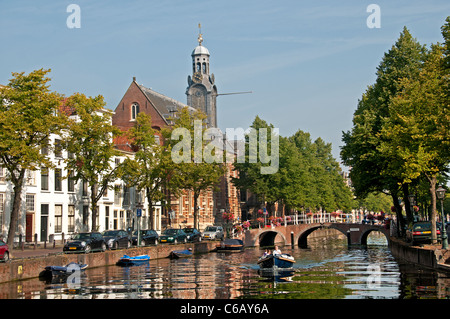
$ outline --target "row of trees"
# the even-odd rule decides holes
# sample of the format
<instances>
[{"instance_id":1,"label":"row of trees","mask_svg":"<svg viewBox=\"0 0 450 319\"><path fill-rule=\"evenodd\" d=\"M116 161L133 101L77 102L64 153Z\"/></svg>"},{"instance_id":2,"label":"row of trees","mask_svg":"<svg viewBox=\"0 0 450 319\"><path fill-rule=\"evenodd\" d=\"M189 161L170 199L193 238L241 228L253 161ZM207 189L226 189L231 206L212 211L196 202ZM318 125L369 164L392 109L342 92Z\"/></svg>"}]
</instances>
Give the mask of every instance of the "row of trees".
<instances>
[{"instance_id":1,"label":"row of trees","mask_svg":"<svg viewBox=\"0 0 450 319\"><path fill-rule=\"evenodd\" d=\"M344 164L352 168L350 174L356 197L363 198L374 192L383 192L391 196L399 222L399 230L401 234L407 223L413 222L413 213L410 209L408 194L417 194L430 209L430 220L436 220L436 184L445 182L447 177L446 173L450 162L450 108L449 100L450 70L450 16L441 29L445 43L434 43L428 48L417 41L405 27L394 45L384 56L377 69L377 78L374 84L369 86L358 103L353 119L353 126L351 130L343 133L344 145L340 151ZM405 203L406 219L402 218L402 209L399 198ZM432 232L436 240L436 226L433 222ZM428 196L424 196L424 189L428 191Z\"/></svg>"},{"instance_id":2,"label":"row of trees","mask_svg":"<svg viewBox=\"0 0 450 319\"><path fill-rule=\"evenodd\" d=\"M48 74L50 70L39 69L28 74L22 73L15 73L7 86L0 86L0 165L6 169L8 180L12 183L14 193L7 242L12 249L22 201L21 197L27 170L35 170L55 168L64 160L68 174L63 178L70 178L76 181L82 180L87 184L90 191L90 204L92 220L92 231L97 228L97 205L105 190L113 187L113 182L121 177L128 186L133 186L140 190L145 190L148 201L148 212L153 213L152 204L163 200L167 194L179 194L182 189L193 190L195 203L194 224L198 225L198 208L197 201L201 192L217 184L224 171L224 166L220 163L197 163L193 161L186 163L175 163L171 158L171 150L180 140L170 138L172 130L182 126L190 133L194 134L194 120L204 120L204 115L198 112L193 114L184 108L174 120L174 125L163 130L162 134L166 141L163 146L155 142L155 135L160 134L152 129L151 118L143 113L139 114L135 128L126 133L136 151L135 156L117 165L114 159L120 155L114 144L114 138L125 133L118 130L111 122L112 112L104 108L105 104L103 96L88 97L78 92L69 97L50 91ZM64 149L69 155L65 158L54 162L48 154L59 153ZM194 159L193 144L183 149L187 158ZM58 144L50 145L49 140L53 133L61 137ZM201 126L201 135L207 127Z\"/></svg>"},{"instance_id":3,"label":"row of trees","mask_svg":"<svg viewBox=\"0 0 450 319\"><path fill-rule=\"evenodd\" d=\"M353 196L349 187L345 184L340 172L339 163L331 156L331 144L325 142L320 138L312 141L309 133L299 130L293 135L289 137L278 136L274 139L267 138L268 145L264 152L270 150L279 152L278 169L274 174L261 174L261 167L268 166L263 160L253 164L250 156L260 155L261 147L257 148L251 141L255 134L259 142L261 129L266 129L269 137L277 134L272 126L257 116L251 125L252 133L246 134L245 155L245 161L236 163L233 168L240 173L239 178L233 178L233 182L238 188L250 191L260 197L262 202L266 202L269 214L272 214L273 207L276 202L284 204L287 210L295 210L299 211L321 209L329 212L340 209L345 210L351 210L353 203ZM272 147L273 140L278 140L278 147Z\"/></svg>"}]
</instances>

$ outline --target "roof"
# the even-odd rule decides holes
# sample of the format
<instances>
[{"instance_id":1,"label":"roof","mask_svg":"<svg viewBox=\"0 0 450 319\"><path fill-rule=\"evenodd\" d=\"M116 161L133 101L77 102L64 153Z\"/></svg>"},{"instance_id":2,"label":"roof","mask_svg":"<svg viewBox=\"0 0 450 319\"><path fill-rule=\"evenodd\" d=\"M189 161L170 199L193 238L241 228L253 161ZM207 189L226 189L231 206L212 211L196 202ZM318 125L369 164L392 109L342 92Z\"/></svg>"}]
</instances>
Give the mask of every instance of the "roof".
<instances>
[{"instance_id":1,"label":"roof","mask_svg":"<svg viewBox=\"0 0 450 319\"><path fill-rule=\"evenodd\" d=\"M173 117L175 112L180 111L183 107L188 107L189 111L196 111L196 109L191 107L172 98L166 96L151 89L139 84L136 82L138 86L155 108L166 121L169 117Z\"/></svg>"},{"instance_id":2,"label":"roof","mask_svg":"<svg viewBox=\"0 0 450 319\"><path fill-rule=\"evenodd\" d=\"M198 55L208 55L208 56L210 55L209 50L205 47L201 45L200 45L196 47L193 51L191 55L191 56Z\"/></svg>"}]
</instances>

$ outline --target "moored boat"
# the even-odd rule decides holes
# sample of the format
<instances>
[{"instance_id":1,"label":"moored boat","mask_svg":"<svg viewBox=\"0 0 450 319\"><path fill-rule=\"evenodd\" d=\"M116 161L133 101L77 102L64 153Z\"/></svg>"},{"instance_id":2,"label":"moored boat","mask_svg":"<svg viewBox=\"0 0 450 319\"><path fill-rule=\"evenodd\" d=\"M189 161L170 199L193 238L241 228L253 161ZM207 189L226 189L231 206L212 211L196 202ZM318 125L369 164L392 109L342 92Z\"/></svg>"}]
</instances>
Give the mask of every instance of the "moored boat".
<instances>
[{"instance_id":1,"label":"moored boat","mask_svg":"<svg viewBox=\"0 0 450 319\"><path fill-rule=\"evenodd\" d=\"M117 263L117 265L122 266L129 266L138 265L146 263L150 260L150 256L146 255L133 256L133 257L126 255L122 256Z\"/></svg>"},{"instance_id":2,"label":"moored boat","mask_svg":"<svg viewBox=\"0 0 450 319\"><path fill-rule=\"evenodd\" d=\"M193 255L192 250L190 247L189 249L181 250L174 250L170 252L169 257L169 258L174 259L190 257Z\"/></svg>"},{"instance_id":3,"label":"moored boat","mask_svg":"<svg viewBox=\"0 0 450 319\"><path fill-rule=\"evenodd\" d=\"M84 264L72 262L64 266L46 266L42 272L40 273L40 277L63 277L68 276L77 271L83 271L89 266L86 264Z\"/></svg>"},{"instance_id":4,"label":"moored boat","mask_svg":"<svg viewBox=\"0 0 450 319\"><path fill-rule=\"evenodd\" d=\"M264 256L260 257L257 263L262 269L272 268L276 267L281 268L291 268L295 262L294 257L288 254L271 254Z\"/></svg>"},{"instance_id":5,"label":"moored boat","mask_svg":"<svg viewBox=\"0 0 450 319\"><path fill-rule=\"evenodd\" d=\"M220 242L220 244L216 245L216 251L219 252L239 252L243 251L244 247L244 244L242 240L238 239L226 239Z\"/></svg>"}]
</instances>

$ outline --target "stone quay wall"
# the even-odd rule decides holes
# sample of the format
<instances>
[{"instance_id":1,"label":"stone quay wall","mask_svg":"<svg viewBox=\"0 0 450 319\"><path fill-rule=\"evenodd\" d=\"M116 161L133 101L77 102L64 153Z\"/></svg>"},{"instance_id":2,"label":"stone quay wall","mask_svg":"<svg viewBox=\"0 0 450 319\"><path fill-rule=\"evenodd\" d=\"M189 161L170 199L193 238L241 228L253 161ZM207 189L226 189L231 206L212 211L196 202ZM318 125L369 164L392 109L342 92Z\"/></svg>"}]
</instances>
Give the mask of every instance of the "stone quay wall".
<instances>
[{"instance_id":1,"label":"stone quay wall","mask_svg":"<svg viewBox=\"0 0 450 319\"><path fill-rule=\"evenodd\" d=\"M109 250L105 252L95 252L87 254L81 253L75 254L73 253L69 254L61 253L44 256L36 257L13 259L5 263L0 263L0 283L9 281L22 280L39 277L39 274L43 271L46 266L64 266L71 262L77 262L87 264L89 268L100 267L109 265L113 265L124 255L134 256L147 254L152 259L164 258L168 257L171 251L183 249L192 248L193 254L197 254L206 253L214 250L218 242L213 241L209 242L204 241L198 243L174 244L161 244L154 246L136 247L128 249L114 250Z\"/></svg>"}]
</instances>

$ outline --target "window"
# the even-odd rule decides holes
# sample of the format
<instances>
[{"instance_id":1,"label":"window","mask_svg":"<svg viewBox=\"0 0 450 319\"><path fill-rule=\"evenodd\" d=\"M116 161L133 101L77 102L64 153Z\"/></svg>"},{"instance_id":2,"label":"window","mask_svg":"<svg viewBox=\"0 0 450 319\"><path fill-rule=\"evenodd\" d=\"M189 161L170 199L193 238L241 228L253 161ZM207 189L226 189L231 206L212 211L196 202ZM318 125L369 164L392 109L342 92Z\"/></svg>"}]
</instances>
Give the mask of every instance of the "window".
<instances>
[{"instance_id":1,"label":"window","mask_svg":"<svg viewBox=\"0 0 450 319\"><path fill-rule=\"evenodd\" d=\"M109 206L105 206L105 230L108 230L109 228L109 208L110 208Z\"/></svg>"},{"instance_id":2,"label":"window","mask_svg":"<svg viewBox=\"0 0 450 319\"><path fill-rule=\"evenodd\" d=\"M75 181L73 172L70 172L67 180L68 182L68 192L74 192L75 186Z\"/></svg>"},{"instance_id":3,"label":"window","mask_svg":"<svg viewBox=\"0 0 450 319\"><path fill-rule=\"evenodd\" d=\"M47 138L43 143L41 149L41 154L44 155L49 155L49 151L48 144L49 146L49 141Z\"/></svg>"},{"instance_id":4,"label":"window","mask_svg":"<svg viewBox=\"0 0 450 319\"><path fill-rule=\"evenodd\" d=\"M122 188L124 189L123 194L123 206L129 206L130 204L130 195L129 188L125 186Z\"/></svg>"},{"instance_id":5,"label":"window","mask_svg":"<svg viewBox=\"0 0 450 319\"><path fill-rule=\"evenodd\" d=\"M75 230L75 206L73 205L69 205L68 208L68 232L74 232Z\"/></svg>"},{"instance_id":6,"label":"window","mask_svg":"<svg viewBox=\"0 0 450 319\"><path fill-rule=\"evenodd\" d=\"M121 186L119 185L115 185L114 188L114 204L116 205L120 205Z\"/></svg>"},{"instance_id":7,"label":"window","mask_svg":"<svg viewBox=\"0 0 450 319\"><path fill-rule=\"evenodd\" d=\"M5 168L1 166L0 167L0 182L4 182L5 180Z\"/></svg>"},{"instance_id":8,"label":"window","mask_svg":"<svg viewBox=\"0 0 450 319\"><path fill-rule=\"evenodd\" d=\"M35 210L35 195L33 194L26 194L26 211L29 212L34 212Z\"/></svg>"},{"instance_id":9,"label":"window","mask_svg":"<svg viewBox=\"0 0 450 319\"><path fill-rule=\"evenodd\" d=\"M41 170L41 190L46 190L50 189L48 187L49 176L48 175L48 168L43 167Z\"/></svg>"},{"instance_id":10,"label":"window","mask_svg":"<svg viewBox=\"0 0 450 319\"><path fill-rule=\"evenodd\" d=\"M54 224L55 230L54 228L55 233L61 233L62 231L62 205L55 205L55 220Z\"/></svg>"},{"instance_id":11,"label":"window","mask_svg":"<svg viewBox=\"0 0 450 319\"><path fill-rule=\"evenodd\" d=\"M55 191L62 191L62 169L56 168L54 172L55 182Z\"/></svg>"},{"instance_id":12,"label":"window","mask_svg":"<svg viewBox=\"0 0 450 319\"><path fill-rule=\"evenodd\" d=\"M57 157L61 158L62 156L62 149L61 140L57 139L55 139L54 146L54 153L55 157Z\"/></svg>"},{"instance_id":13,"label":"window","mask_svg":"<svg viewBox=\"0 0 450 319\"><path fill-rule=\"evenodd\" d=\"M136 120L137 116L139 112L139 104L137 103L133 103L131 107L131 120Z\"/></svg>"},{"instance_id":14,"label":"window","mask_svg":"<svg viewBox=\"0 0 450 319\"><path fill-rule=\"evenodd\" d=\"M83 217L82 224L85 231L88 229L88 225L89 211L89 206L85 205L83 207L83 214L82 219Z\"/></svg>"},{"instance_id":15,"label":"window","mask_svg":"<svg viewBox=\"0 0 450 319\"><path fill-rule=\"evenodd\" d=\"M83 196L88 196L88 183L87 181L83 179L82 195Z\"/></svg>"}]
</instances>

